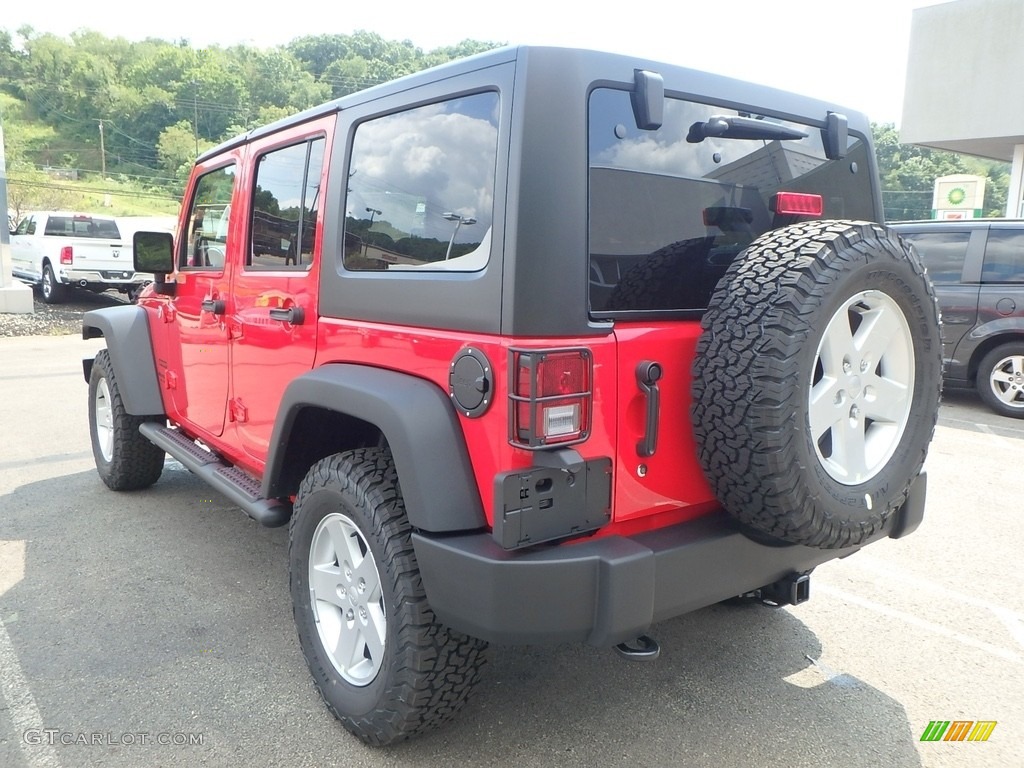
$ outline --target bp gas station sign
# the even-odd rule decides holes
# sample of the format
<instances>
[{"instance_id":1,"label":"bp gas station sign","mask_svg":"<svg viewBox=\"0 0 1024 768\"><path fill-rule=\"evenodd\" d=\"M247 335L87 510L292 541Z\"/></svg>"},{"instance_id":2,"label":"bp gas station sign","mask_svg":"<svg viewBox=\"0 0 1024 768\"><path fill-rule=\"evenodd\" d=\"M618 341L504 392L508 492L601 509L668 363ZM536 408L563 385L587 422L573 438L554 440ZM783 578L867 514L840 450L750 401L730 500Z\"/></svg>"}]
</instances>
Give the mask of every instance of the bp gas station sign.
<instances>
[{"instance_id":1,"label":"bp gas station sign","mask_svg":"<svg viewBox=\"0 0 1024 768\"><path fill-rule=\"evenodd\" d=\"M949 220L979 218L983 215L986 178L980 176L960 174L937 178L934 185L932 218Z\"/></svg>"}]
</instances>

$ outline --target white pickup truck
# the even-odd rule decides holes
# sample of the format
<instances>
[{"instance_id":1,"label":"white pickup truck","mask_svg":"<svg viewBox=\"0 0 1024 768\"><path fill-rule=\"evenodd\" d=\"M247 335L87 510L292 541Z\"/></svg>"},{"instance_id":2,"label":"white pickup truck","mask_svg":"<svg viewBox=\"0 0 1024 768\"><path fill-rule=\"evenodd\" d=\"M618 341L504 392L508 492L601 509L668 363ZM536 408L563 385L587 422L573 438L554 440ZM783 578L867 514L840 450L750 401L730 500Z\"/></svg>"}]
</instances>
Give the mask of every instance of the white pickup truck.
<instances>
[{"instance_id":1,"label":"white pickup truck","mask_svg":"<svg viewBox=\"0 0 1024 768\"><path fill-rule=\"evenodd\" d=\"M10 243L13 277L40 286L43 300L51 305L66 300L69 286L77 286L97 292L114 289L133 296L152 279L152 275L135 272L133 268L131 232L123 233L114 217L70 212L28 212L11 234Z\"/></svg>"}]
</instances>

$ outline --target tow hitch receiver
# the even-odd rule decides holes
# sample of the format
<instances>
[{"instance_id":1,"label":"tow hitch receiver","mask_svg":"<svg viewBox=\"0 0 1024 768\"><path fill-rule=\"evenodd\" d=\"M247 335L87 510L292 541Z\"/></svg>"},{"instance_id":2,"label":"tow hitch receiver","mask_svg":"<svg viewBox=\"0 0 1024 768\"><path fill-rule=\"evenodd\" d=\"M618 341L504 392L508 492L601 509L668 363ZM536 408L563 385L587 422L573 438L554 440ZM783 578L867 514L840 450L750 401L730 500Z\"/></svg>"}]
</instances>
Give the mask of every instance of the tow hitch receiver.
<instances>
[{"instance_id":1,"label":"tow hitch receiver","mask_svg":"<svg viewBox=\"0 0 1024 768\"><path fill-rule=\"evenodd\" d=\"M809 600L810 594L810 573L798 574L794 573L774 583L761 588L760 593L760 598L764 603L775 606L792 605L798 605Z\"/></svg>"}]
</instances>

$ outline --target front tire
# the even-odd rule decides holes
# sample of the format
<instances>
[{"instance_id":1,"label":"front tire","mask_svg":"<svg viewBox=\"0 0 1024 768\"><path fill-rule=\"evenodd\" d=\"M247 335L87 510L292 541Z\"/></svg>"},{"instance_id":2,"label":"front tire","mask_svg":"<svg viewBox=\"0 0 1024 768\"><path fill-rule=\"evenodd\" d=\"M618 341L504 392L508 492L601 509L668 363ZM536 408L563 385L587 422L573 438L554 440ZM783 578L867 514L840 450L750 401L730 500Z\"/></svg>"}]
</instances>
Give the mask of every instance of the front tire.
<instances>
[{"instance_id":1,"label":"front tire","mask_svg":"<svg viewBox=\"0 0 1024 768\"><path fill-rule=\"evenodd\" d=\"M299 489L290 526L290 575L293 610L300 643L317 689L329 709L348 730L370 745L386 745L446 723L460 710L480 676L486 643L457 633L440 624L426 600L391 452L380 449L359 449L327 457L311 467Z\"/></svg>"},{"instance_id":2,"label":"front tire","mask_svg":"<svg viewBox=\"0 0 1024 768\"><path fill-rule=\"evenodd\" d=\"M98 352L92 367L89 383L89 417L91 444L98 473L105 484L114 491L136 490L148 487L158 480L162 472L165 452L147 440L139 431L139 426L144 422L161 421L163 417L130 415L125 409L108 353L105 349Z\"/></svg>"},{"instance_id":3,"label":"front tire","mask_svg":"<svg viewBox=\"0 0 1024 768\"><path fill-rule=\"evenodd\" d=\"M1016 418L1024 418L1024 342L1012 342L1000 346L987 353L981 361L977 372L976 387L982 399L992 410L1001 415Z\"/></svg>"},{"instance_id":4,"label":"front tire","mask_svg":"<svg viewBox=\"0 0 1024 768\"><path fill-rule=\"evenodd\" d=\"M941 385L941 351L937 302L917 255L878 225L859 222L814 221L782 228L761 236L733 263L717 288L704 319L694 367L692 411L699 458L719 501L747 530L789 543L831 549L857 546L878 535L904 501L923 464L937 417Z\"/></svg>"}]
</instances>

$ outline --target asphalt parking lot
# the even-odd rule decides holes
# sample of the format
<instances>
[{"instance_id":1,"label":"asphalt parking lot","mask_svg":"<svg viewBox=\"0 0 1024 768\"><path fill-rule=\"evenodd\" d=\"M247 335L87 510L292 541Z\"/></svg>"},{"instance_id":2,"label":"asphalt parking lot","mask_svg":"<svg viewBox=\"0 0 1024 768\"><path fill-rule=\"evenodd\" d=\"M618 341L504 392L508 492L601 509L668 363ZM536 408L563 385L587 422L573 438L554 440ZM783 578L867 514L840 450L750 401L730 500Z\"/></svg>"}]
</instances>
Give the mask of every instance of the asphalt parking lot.
<instances>
[{"instance_id":1,"label":"asphalt parking lot","mask_svg":"<svg viewBox=\"0 0 1024 768\"><path fill-rule=\"evenodd\" d=\"M157 485L141 493L115 494L103 487L92 466L80 360L101 345L68 336L0 338L0 766L404 766L1024 766L1024 516L1016 503L1024 457L1024 423L991 415L971 393L947 392L929 459L929 497L925 524L908 539L887 541L814 572L809 604L786 609L717 606L659 625L650 633L662 643L662 658L648 664L625 662L609 650L575 646L492 648L484 682L456 724L424 738L379 751L363 747L331 718L313 689L295 637L288 594L285 529L263 530L173 462ZM932 721L995 721L986 742L921 742L921 735Z\"/></svg>"}]
</instances>

